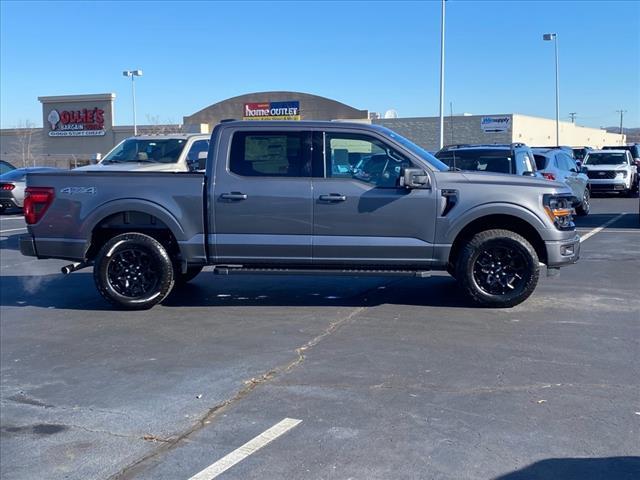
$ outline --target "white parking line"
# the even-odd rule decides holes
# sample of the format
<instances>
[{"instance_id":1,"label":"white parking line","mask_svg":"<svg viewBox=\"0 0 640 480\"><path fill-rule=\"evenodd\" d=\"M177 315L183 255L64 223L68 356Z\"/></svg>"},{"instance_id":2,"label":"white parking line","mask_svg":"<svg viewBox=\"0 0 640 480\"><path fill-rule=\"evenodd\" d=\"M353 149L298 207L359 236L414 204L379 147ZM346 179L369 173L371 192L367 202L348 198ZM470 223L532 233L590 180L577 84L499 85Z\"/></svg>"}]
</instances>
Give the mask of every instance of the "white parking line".
<instances>
[{"instance_id":1,"label":"white parking line","mask_svg":"<svg viewBox=\"0 0 640 480\"><path fill-rule=\"evenodd\" d=\"M285 433L298 425L302 420L286 418L232 452L188 479L191 480L211 480L268 444Z\"/></svg>"},{"instance_id":2,"label":"white parking line","mask_svg":"<svg viewBox=\"0 0 640 480\"><path fill-rule=\"evenodd\" d=\"M605 229L608 225L610 225L619 219L623 217L627 213L622 213L612 218L599 227L596 228L590 231L581 237L580 240L581 243Z\"/></svg>"},{"instance_id":3,"label":"white parking line","mask_svg":"<svg viewBox=\"0 0 640 480\"><path fill-rule=\"evenodd\" d=\"M27 228L25 227L21 228L13 229L4 230L0 230L0 234L12 232L24 230L27 230Z\"/></svg>"}]
</instances>

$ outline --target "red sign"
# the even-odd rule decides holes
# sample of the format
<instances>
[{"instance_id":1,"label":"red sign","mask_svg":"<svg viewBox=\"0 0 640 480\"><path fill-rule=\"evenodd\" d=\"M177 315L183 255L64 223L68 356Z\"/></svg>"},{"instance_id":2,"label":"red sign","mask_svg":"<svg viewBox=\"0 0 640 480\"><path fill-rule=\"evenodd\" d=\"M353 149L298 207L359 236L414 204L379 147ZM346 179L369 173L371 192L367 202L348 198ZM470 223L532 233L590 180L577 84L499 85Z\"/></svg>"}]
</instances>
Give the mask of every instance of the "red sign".
<instances>
[{"instance_id":1,"label":"red sign","mask_svg":"<svg viewBox=\"0 0 640 480\"><path fill-rule=\"evenodd\" d=\"M105 134L104 127L104 110L96 107L92 109L86 109L71 111L64 110L60 112L54 109L49 114L47 119L51 126L51 130L48 136L101 136Z\"/></svg>"}]
</instances>

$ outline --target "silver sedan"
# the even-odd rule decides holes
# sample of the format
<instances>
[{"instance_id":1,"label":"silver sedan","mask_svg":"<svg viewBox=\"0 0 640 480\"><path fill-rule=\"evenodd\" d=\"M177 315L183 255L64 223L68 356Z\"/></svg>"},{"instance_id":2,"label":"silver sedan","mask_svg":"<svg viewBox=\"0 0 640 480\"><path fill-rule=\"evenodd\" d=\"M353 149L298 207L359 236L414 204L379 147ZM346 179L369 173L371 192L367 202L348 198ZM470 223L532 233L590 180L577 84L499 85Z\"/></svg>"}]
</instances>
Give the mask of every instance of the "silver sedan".
<instances>
[{"instance_id":1,"label":"silver sedan","mask_svg":"<svg viewBox=\"0 0 640 480\"><path fill-rule=\"evenodd\" d=\"M26 185L26 177L27 173L54 171L58 171L60 169L49 167L29 167L27 168L20 168L12 170L4 174L0 175L0 213L10 210L22 209L24 200L24 193Z\"/></svg>"}]
</instances>

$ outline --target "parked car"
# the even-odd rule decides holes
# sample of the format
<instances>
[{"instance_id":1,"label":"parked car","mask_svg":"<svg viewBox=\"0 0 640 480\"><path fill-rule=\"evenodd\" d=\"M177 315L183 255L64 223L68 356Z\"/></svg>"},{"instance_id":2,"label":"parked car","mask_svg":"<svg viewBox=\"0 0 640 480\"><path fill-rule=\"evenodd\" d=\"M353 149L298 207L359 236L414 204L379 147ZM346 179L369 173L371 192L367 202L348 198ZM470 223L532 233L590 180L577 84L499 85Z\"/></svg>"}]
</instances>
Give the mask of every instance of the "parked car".
<instances>
[{"instance_id":1,"label":"parked car","mask_svg":"<svg viewBox=\"0 0 640 480\"><path fill-rule=\"evenodd\" d=\"M182 172L195 171L203 167L209 144L209 134L169 134L163 135L139 136L127 138L114 147L97 165L90 165L78 168L75 170L88 171L113 171Z\"/></svg>"},{"instance_id":2,"label":"parked car","mask_svg":"<svg viewBox=\"0 0 640 480\"><path fill-rule=\"evenodd\" d=\"M60 169L49 167L29 167L10 170L0 176L0 213L9 210L15 210L22 209L24 199L27 173L54 171L59 171Z\"/></svg>"},{"instance_id":3,"label":"parked car","mask_svg":"<svg viewBox=\"0 0 640 480\"><path fill-rule=\"evenodd\" d=\"M510 174L535 176L535 163L531 148L521 143L512 144L476 145L454 145L445 147L434 155L453 170L490 172Z\"/></svg>"},{"instance_id":4,"label":"parked car","mask_svg":"<svg viewBox=\"0 0 640 480\"><path fill-rule=\"evenodd\" d=\"M604 146L602 150L628 150L630 153L639 172L640 170L640 144L634 143L635 144L630 144L622 146Z\"/></svg>"},{"instance_id":5,"label":"parked car","mask_svg":"<svg viewBox=\"0 0 640 480\"><path fill-rule=\"evenodd\" d=\"M12 170L13 170L17 169L12 164L4 160L0 160L0 175L4 174Z\"/></svg>"},{"instance_id":6,"label":"parked car","mask_svg":"<svg viewBox=\"0 0 640 480\"><path fill-rule=\"evenodd\" d=\"M573 157L576 161L578 164L578 166L581 166L581 163L588 152L588 151L593 150L593 148L588 146L583 146L585 147L573 147L572 149L573 153Z\"/></svg>"},{"instance_id":7,"label":"parked car","mask_svg":"<svg viewBox=\"0 0 640 480\"><path fill-rule=\"evenodd\" d=\"M588 176L584 173L582 173L575 160L570 157L564 149L553 148L549 149L535 148L533 151L537 169L545 179L564 182L572 191L576 200L574 205L576 209L577 214L583 216L588 214L590 210L590 196Z\"/></svg>"},{"instance_id":8,"label":"parked car","mask_svg":"<svg viewBox=\"0 0 640 480\"><path fill-rule=\"evenodd\" d=\"M588 153L584 160L583 165L584 171L588 175L591 191L618 192L624 195L629 195L638 190L638 173L637 168L629 150L593 150Z\"/></svg>"},{"instance_id":9,"label":"parked car","mask_svg":"<svg viewBox=\"0 0 640 480\"><path fill-rule=\"evenodd\" d=\"M560 149L564 151L573 159L575 159L575 153L573 148L569 146L566 146L563 145L559 146L533 146L530 148L535 149L552 149L550 148Z\"/></svg>"},{"instance_id":10,"label":"parked car","mask_svg":"<svg viewBox=\"0 0 640 480\"><path fill-rule=\"evenodd\" d=\"M184 282L196 276L205 265L212 265L217 274L405 275L422 277L434 270L446 270L458 280L461 290L480 306L509 307L526 300L536 287L542 263L549 271L577 262L581 245L572 218L572 192L565 184L527 176L455 171L408 140L382 126L335 122L235 122L219 123L213 131L204 174L188 174L72 171L63 173L38 173L29 175L25 211L29 234L20 238L21 253L40 258L62 258L76 262L64 268L65 274L92 264L96 287L106 300L123 309L148 309L168 296L175 282ZM382 170L355 172L347 167L350 153L386 157Z\"/></svg>"}]
</instances>

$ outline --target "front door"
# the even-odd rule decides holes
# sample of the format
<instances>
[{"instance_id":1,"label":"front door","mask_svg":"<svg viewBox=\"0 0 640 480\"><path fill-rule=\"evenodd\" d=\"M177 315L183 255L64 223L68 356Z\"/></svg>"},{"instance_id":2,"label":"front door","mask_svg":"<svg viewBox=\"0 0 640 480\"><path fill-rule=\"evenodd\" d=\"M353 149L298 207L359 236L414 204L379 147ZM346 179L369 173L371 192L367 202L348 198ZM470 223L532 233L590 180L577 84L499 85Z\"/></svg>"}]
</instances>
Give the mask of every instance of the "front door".
<instances>
[{"instance_id":1,"label":"front door","mask_svg":"<svg viewBox=\"0 0 640 480\"><path fill-rule=\"evenodd\" d=\"M311 185L311 159L310 136L309 132L266 130L262 128L255 131L242 130L234 133L228 144L228 161L219 161L217 166L214 191L211 201L214 210L213 231L214 239L209 243L215 245L214 256L216 263L251 265L268 263L299 264L303 265L311 263L312 208Z\"/></svg>"},{"instance_id":2,"label":"front door","mask_svg":"<svg viewBox=\"0 0 640 480\"><path fill-rule=\"evenodd\" d=\"M327 133L322 134L325 165L323 178L313 178L313 262L318 265L365 266L404 266L412 268L428 268L432 261L436 210L435 189L407 189L398 185L403 168L416 166L407 157L374 136L358 133Z\"/></svg>"}]
</instances>

